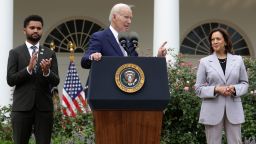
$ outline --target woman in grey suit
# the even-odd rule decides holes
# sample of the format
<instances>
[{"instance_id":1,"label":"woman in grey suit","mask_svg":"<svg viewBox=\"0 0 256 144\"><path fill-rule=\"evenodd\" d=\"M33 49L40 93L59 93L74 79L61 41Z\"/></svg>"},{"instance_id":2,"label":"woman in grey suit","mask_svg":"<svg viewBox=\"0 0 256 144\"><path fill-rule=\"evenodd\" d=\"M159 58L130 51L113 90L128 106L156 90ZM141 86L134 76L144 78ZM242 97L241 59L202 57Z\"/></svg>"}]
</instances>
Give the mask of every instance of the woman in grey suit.
<instances>
[{"instance_id":1,"label":"woman in grey suit","mask_svg":"<svg viewBox=\"0 0 256 144\"><path fill-rule=\"evenodd\" d=\"M209 39L211 52L211 55L208 56L201 59L197 73L197 77L196 81L195 88L197 94L202 100L199 122L205 125L205 132L208 144L221 144L222 134L222 129L224 128L228 143L229 144L238 144L242 143L241 136L241 125L244 121L244 114L241 100L241 96L247 93L248 87L248 78L246 70L241 56L232 55L232 43L228 34L225 30L220 28L216 28L211 31L209 35Z\"/></svg>"}]
</instances>

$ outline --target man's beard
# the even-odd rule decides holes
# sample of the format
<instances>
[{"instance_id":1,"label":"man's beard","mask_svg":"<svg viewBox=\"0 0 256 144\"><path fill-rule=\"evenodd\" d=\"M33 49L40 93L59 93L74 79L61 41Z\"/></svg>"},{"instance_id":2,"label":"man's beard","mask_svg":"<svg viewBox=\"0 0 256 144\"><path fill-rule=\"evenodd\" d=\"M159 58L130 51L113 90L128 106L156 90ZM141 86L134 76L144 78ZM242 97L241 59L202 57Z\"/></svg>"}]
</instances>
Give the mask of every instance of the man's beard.
<instances>
[{"instance_id":1,"label":"man's beard","mask_svg":"<svg viewBox=\"0 0 256 144\"><path fill-rule=\"evenodd\" d=\"M35 34L37 35L33 37L33 35L36 35L34 34L30 35L26 35L27 39L32 42L36 43L37 42L41 39L41 35Z\"/></svg>"}]
</instances>

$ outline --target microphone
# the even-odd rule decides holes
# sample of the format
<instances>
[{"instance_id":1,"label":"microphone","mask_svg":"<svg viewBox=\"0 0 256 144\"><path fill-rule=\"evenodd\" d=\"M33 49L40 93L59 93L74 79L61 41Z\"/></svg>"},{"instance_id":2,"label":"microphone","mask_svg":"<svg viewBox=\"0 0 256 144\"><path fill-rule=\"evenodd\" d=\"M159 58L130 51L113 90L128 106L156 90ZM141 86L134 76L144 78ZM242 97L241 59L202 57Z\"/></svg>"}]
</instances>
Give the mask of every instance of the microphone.
<instances>
[{"instance_id":1,"label":"microphone","mask_svg":"<svg viewBox=\"0 0 256 144\"><path fill-rule=\"evenodd\" d=\"M120 43L120 44L128 53L128 33L126 32L120 32L118 35L118 39Z\"/></svg>"},{"instance_id":2,"label":"microphone","mask_svg":"<svg viewBox=\"0 0 256 144\"><path fill-rule=\"evenodd\" d=\"M129 40L134 51L138 46L138 43L139 35L135 32L130 32L129 36Z\"/></svg>"},{"instance_id":3,"label":"microphone","mask_svg":"<svg viewBox=\"0 0 256 144\"><path fill-rule=\"evenodd\" d=\"M124 32L120 32L118 35L118 39L120 44L125 50L127 52L128 56L132 56L131 55L135 50L138 46L138 37L139 37L137 33L135 32L129 32L131 33Z\"/></svg>"}]
</instances>

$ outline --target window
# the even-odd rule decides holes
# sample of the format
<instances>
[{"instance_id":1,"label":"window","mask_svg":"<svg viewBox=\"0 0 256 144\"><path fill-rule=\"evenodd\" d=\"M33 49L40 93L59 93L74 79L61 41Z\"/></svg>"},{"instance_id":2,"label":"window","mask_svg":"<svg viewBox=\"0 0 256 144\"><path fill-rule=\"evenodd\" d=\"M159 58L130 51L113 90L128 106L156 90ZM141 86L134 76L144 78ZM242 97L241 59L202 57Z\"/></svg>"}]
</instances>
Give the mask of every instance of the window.
<instances>
[{"instance_id":1,"label":"window","mask_svg":"<svg viewBox=\"0 0 256 144\"><path fill-rule=\"evenodd\" d=\"M47 37L44 43L44 46L49 47L51 42L55 42L54 43L56 47L54 52L70 52L68 49L68 44L70 40L76 47L74 51L76 53L81 53L85 52L88 46L88 43L90 38L93 33L103 29L101 26L93 22L87 20L81 19L75 19L64 22L53 29Z\"/></svg>"},{"instance_id":2,"label":"window","mask_svg":"<svg viewBox=\"0 0 256 144\"><path fill-rule=\"evenodd\" d=\"M241 34L231 27L228 26L224 24L218 23L206 23L196 27L196 28L189 32L182 42L180 50L180 52L184 54L197 55L209 55L210 53L210 45L208 41L208 35L212 29L220 27L226 29L230 35L232 40L234 53L238 55L249 56L250 54L247 44L244 38L243 38Z\"/></svg>"}]
</instances>

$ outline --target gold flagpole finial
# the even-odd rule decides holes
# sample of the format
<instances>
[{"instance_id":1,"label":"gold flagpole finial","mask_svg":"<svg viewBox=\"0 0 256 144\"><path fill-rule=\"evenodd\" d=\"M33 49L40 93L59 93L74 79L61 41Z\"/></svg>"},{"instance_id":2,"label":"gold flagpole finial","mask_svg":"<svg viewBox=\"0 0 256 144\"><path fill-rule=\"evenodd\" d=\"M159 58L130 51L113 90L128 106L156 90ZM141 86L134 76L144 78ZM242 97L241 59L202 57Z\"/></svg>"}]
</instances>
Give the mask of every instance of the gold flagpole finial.
<instances>
[{"instance_id":1,"label":"gold flagpole finial","mask_svg":"<svg viewBox=\"0 0 256 144\"><path fill-rule=\"evenodd\" d=\"M68 43L68 48L70 52L70 61L74 61L74 54L75 44L73 44L70 40Z\"/></svg>"},{"instance_id":2,"label":"gold flagpole finial","mask_svg":"<svg viewBox=\"0 0 256 144\"><path fill-rule=\"evenodd\" d=\"M68 43L68 48L70 51L70 52L74 51L74 46L72 42L70 40Z\"/></svg>"},{"instance_id":3,"label":"gold flagpole finial","mask_svg":"<svg viewBox=\"0 0 256 144\"><path fill-rule=\"evenodd\" d=\"M52 40L50 44L50 48L53 52L55 50L56 46L53 40Z\"/></svg>"}]
</instances>

